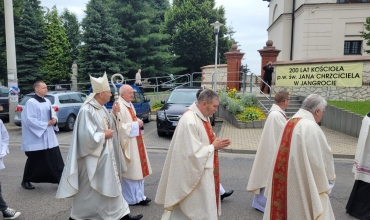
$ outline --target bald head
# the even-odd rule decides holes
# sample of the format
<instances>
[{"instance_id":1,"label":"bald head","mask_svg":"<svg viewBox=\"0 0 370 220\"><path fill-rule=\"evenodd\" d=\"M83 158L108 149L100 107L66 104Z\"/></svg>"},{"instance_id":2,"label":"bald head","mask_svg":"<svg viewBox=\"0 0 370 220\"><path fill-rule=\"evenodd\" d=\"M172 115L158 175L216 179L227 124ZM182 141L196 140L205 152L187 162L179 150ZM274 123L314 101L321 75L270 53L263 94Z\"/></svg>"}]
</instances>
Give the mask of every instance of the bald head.
<instances>
[{"instance_id":1,"label":"bald head","mask_svg":"<svg viewBox=\"0 0 370 220\"><path fill-rule=\"evenodd\" d=\"M120 96L127 102L131 102L133 99L134 95L134 91L132 87L129 85L125 84L120 87Z\"/></svg>"}]
</instances>

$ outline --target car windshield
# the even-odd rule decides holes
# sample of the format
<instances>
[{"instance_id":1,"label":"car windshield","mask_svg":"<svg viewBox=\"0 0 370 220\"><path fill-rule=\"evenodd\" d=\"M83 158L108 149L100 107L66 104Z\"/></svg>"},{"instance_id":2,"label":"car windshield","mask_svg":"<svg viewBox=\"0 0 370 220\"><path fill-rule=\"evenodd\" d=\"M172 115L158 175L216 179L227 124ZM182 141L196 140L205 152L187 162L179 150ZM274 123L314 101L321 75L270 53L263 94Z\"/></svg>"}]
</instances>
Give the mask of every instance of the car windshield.
<instances>
[{"instance_id":1,"label":"car windshield","mask_svg":"<svg viewBox=\"0 0 370 220\"><path fill-rule=\"evenodd\" d=\"M173 91L170 95L167 101L167 103L178 104L191 104L196 101L196 92L198 91Z\"/></svg>"},{"instance_id":2,"label":"car windshield","mask_svg":"<svg viewBox=\"0 0 370 220\"><path fill-rule=\"evenodd\" d=\"M35 95L27 95L25 96L24 96L19 104L21 105L25 105L28 100ZM54 96L53 96L48 95L44 97L47 98L50 100L51 104L54 104Z\"/></svg>"},{"instance_id":3,"label":"car windshield","mask_svg":"<svg viewBox=\"0 0 370 220\"><path fill-rule=\"evenodd\" d=\"M4 97L8 97L9 89L5 88L1 88L2 95L0 95L0 96Z\"/></svg>"}]
</instances>

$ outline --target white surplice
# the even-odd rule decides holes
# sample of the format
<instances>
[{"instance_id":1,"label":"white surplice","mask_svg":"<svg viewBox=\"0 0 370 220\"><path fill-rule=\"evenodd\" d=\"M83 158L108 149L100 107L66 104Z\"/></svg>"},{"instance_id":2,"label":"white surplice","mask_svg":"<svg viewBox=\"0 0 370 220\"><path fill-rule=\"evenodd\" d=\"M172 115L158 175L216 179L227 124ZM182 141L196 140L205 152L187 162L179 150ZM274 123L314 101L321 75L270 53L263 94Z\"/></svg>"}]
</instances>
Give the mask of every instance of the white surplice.
<instances>
[{"instance_id":1,"label":"white surplice","mask_svg":"<svg viewBox=\"0 0 370 220\"><path fill-rule=\"evenodd\" d=\"M370 183L370 140L369 136L370 118L369 116L365 116L363 120L362 119L362 124L359 137L357 146L356 151L354 163L352 171L355 175L355 180L361 180L365 182Z\"/></svg>"},{"instance_id":2,"label":"white surplice","mask_svg":"<svg viewBox=\"0 0 370 220\"><path fill-rule=\"evenodd\" d=\"M279 136L283 129L285 124L287 121L285 113L277 104L273 104L270 110L262 132L257 151L249 178L247 187L247 191L251 192L255 194L254 199L252 206L263 212L264 210L266 200L263 194L259 194L261 190L266 187L267 180L268 176L265 174L268 174L273 164L274 155L278 146L278 142Z\"/></svg>"},{"instance_id":3,"label":"white surplice","mask_svg":"<svg viewBox=\"0 0 370 220\"><path fill-rule=\"evenodd\" d=\"M50 101L46 98L44 98L45 102L39 102L34 98L30 98L27 102L21 114L22 132L22 138L21 149L24 151L36 151L48 149L53 148L59 146L55 131L59 131L58 126L48 126L48 122L51 118L50 117L52 109ZM54 114L53 116L58 122L58 119Z\"/></svg>"},{"instance_id":4,"label":"white surplice","mask_svg":"<svg viewBox=\"0 0 370 220\"><path fill-rule=\"evenodd\" d=\"M333 211L330 202L328 194L331 188L329 182L334 182L335 178L334 163L332 152L327 142L325 135L310 112L301 108L292 118L301 118L294 128L291 140L287 177L287 215L288 219L309 219L330 220L335 219ZM264 216L264 220L270 219L272 183L273 172L274 168L270 169L267 185L265 192L265 196L267 200ZM278 141L280 147L283 131ZM276 151L273 162L275 163L278 151Z\"/></svg>"},{"instance_id":5,"label":"white surplice","mask_svg":"<svg viewBox=\"0 0 370 220\"><path fill-rule=\"evenodd\" d=\"M5 168L4 161L3 163L3 158L9 154L9 147L8 149L9 141L9 136L6 128L4 125L3 121L0 118L0 170Z\"/></svg>"},{"instance_id":6,"label":"white surplice","mask_svg":"<svg viewBox=\"0 0 370 220\"><path fill-rule=\"evenodd\" d=\"M216 198L213 163L214 161L214 146L209 143L209 138L202 122L210 120L203 115L194 103L189 108L189 109L181 118L173 136L167 155L156 195L155 202L164 205L165 212L161 219L170 219L174 220L181 219L216 220L221 213L221 199L217 197L219 206L216 205Z\"/></svg>"}]
</instances>

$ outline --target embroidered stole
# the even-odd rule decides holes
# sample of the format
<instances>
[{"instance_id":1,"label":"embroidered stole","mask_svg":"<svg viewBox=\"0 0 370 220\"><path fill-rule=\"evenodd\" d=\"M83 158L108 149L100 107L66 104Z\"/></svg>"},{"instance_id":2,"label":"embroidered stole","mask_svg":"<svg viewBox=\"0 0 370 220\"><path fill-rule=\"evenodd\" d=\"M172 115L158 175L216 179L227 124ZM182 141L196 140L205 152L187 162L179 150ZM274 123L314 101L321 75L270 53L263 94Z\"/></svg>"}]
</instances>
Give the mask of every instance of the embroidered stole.
<instances>
[{"instance_id":1,"label":"embroidered stole","mask_svg":"<svg viewBox=\"0 0 370 220\"><path fill-rule=\"evenodd\" d=\"M214 162L213 166L214 170L214 178L215 188L216 200L216 204L217 210L219 206L220 190L220 184L219 165L218 150L215 150L214 153ZM207 135L209 139L210 144L212 144L216 137L212 129L211 123L208 121L203 121L204 128L206 129Z\"/></svg>"},{"instance_id":2,"label":"embroidered stole","mask_svg":"<svg viewBox=\"0 0 370 220\"><path fill-rule=\"evenodd\" d=\"M143 178L144 178L149 175L149 171L148 164L146 156L145 148L141 132L139 130L139 136L136 136L136 139L139 153L142 172ZM135 114L132 109L133 108L128 107L127 108L130 113L132 120L133 121L137 121L137 118Z\"/></svg>"},{"instance_id":3,"label":"embroidered stole","mask_svg":"<svg viewBox=\"0 0 370 220\"><path fill-rule=\"evenodd\" d=\"M291 140L293 131L295 126L301 118L294 118L289 120L286 125L284 131L278 152L276 160L274 167L272 181L271 207L270 215L270 219L275 220L287 220L287 193L288 167L290 151Z\"/></svg>"}]
</instances>

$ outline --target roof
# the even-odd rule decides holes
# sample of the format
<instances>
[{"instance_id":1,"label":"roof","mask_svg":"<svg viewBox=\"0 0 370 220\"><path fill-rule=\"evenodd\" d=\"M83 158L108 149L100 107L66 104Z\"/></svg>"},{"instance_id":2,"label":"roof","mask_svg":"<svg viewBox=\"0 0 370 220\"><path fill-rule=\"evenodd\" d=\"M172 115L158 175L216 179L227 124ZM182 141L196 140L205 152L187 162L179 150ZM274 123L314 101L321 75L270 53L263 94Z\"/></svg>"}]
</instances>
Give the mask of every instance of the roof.
<instances>
[{"instance_id":1,"label":"roof","mask_svg":"<svg viewBox=\"0 0 370 220\"><path fill-rule=\"evenodd\" d=\"M187 91L191 90L198 91L198 90L203 88L200 87L176 87L178 88L174 88L176 89L172 91Z\"/></svg>"}]
</instances>

